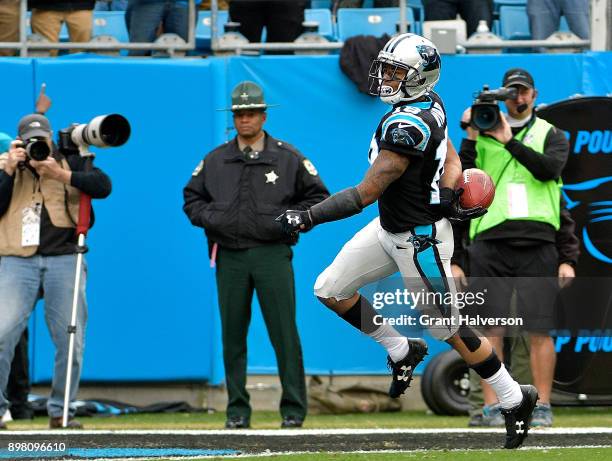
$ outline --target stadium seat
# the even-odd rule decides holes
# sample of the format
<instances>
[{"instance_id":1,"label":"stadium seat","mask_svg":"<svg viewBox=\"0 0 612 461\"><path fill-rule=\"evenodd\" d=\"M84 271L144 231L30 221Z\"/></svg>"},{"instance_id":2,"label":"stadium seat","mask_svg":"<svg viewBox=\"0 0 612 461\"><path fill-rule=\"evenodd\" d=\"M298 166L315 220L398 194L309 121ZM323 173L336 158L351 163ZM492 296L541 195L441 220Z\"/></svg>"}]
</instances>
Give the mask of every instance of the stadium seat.
<instances>
[{"instance_id":1,"label":"stadium seat","mask_svg":"<svg viewBox=\"0 0 612 461\"><path fill-rule=\"evenodd\" d=\"M196 39L196 48L199 50L210 50L211 34L211 15L210 11L199 11L197 24L195 33ZM219 10L217 18L217 30L219 35L224 33L223 26L228 21L229 15L227 10Z\"/></svg>"},{"instance_id":2,"label":"stadium seat","mask_svg":"<svg viewBox=\"0 0 612 461\"><path fill-rule=\"evenodd\" d=\"M525 6L500 6L500 12L499 27L501 37L506 40L527 40L531 38L529 27L529 22Z\"/></svg>"},{"instance_id":3,"label":"stadium seat","mask_svg":"<svg viewBox=\"0 0 612 461\"><path fill-rule=\"evenodd\" d=\"M305 21L316 21L319 25L319 34L329 39L335 39L334 34L332 22L331 12L329 9L320 8L316 9L305 9Z\"/></svg>"},{"instance_id":4,"label":"stadium seat","mask_svg":"<svg viewBox=\"0 0 612 461\"><path fill-rule=\"evenodd\" d=\"M498 11L501 6L521 6L526 7L527 1L528 0L494 0L493 2L494 10Z\"/></svg>"},{"instance_id":5,"label":"stadium seat","mask_svg":"<svg viewBox=\"0 0 612 461\"><path fill-rule=\"evenodd\" d=\"M337 21L338 38L342 41L357 35L371 35L379 37L386 33L392 35L396 33L396 25L399 21L399 8L376 8L368 9L364 8L360 9L343 8L338 10ZM406 18L411 26L411 31L415 31L416 28L413 11L407 8Z\"/></svg>"},{"instance_id":6,"label":"stadium seat","mask_svg":"<svg viewBox=\"0 0 612 461\"><path fill-rule=\"evenodd\" d=\"M332 5L332 0L311 0L311 3L310 8L313 9L326 9L330 10Z\"/></svg>"},{"instance_id":7,"label":"stadium seat","mask_svg":"<svg viewBox=\"0 0 612 461\"><path fill-rule=\"evenodd\" d=\"M92 36L109 35L114 37L121 42L129 42L129 37L125 21L125 11L94 11L93 26Z\"/></svg>"},{"instance_id":8,"label":"stadium seat","mask_svg":"<svg viewBox=\"0 0 612 461\"><path fill-rule=\"evenodd\" d=\"M424 13L424 9L423 5L422 0L407 0L406 3L408 8L410 8L415 19L414 27L411 28L411 32L421 35L423 34L422 22L423 22L425 17ZM374 8L374 0L363 0L362 8Z\"/></svg>"}]
</instances>

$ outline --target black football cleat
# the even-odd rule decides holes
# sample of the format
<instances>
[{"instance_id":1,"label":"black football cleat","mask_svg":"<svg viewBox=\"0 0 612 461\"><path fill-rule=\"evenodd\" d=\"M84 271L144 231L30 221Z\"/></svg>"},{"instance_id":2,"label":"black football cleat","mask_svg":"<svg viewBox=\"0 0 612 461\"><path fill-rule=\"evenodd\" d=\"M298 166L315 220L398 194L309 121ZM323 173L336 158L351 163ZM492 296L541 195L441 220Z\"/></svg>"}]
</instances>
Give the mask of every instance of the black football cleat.
<instances>
[{"instance_id":1,"label":"black football cleat","mask_svg":"<svg viewBox=\"0 0 612 461\"><path fill-rule=\"evenodd\" d=\"M416 367L428 353L428 347L425 341L419 338L408 338L409 347L409 351L403 359L397 362L393 362L388 356L388 365L392 372L392 382L389 391L390 398L397 398L404 393L409 386L412 379L413 373Z\"/></svg>"},{"instance_id":2,"label":"black football cleat","mask_svg":"<svg viewBox=\"0 0 612 461\"><path fill-rule=\"evenodd\" d=\"M509 449L514 449L519 447L527 437L529 428L531 422L532 416L538 397L537 389L531 385L521 385L520 388L523 395L523 399L517 407L507 410L501 409L505 419L506 433L506 439L504 448Z\"/></svg>"}]
</instances>

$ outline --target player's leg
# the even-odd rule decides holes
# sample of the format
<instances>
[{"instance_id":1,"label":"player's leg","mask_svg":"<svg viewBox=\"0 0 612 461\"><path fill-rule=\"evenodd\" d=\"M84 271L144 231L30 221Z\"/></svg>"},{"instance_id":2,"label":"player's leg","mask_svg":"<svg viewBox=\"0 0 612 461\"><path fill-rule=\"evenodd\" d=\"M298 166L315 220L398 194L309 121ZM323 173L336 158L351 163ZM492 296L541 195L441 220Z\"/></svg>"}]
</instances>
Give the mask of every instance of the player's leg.
<instances>
[{"instance_id":1,"label":"player's leg","mask_svg":"<svg viewBox=\"0 0 612 461\"><path fill-rule=\"evenodd\" d=\"M375 318L378 314L367 299L358 293L358 289L369 283L383 278L397 272L397 266L393 260L386 252L379 241L378 234L381 228L377 217L360 231L348 242L344 246L331 265L326 268L317 278L314 289L315 294L322 303L337 313L343 320L370 337L383 346L394 360L398 360L406 355L409 348L408 340L390 325L376 325Z\"/></svg>"},{"instance_id":2,"label":"player's leg","mask_svg":"<svg viewBox=\"0 0 612 461\"><path fill-rule=\"evenodd\" d=\"M456 318L447 324L430 330L432 335L450 344L462 357L494 390L505 413L507 431L506 448L517 448L526 436L530 417L537 399L537 392L533 386L520 386L510 375L501 362L487 339L471 329L460 325L457 308L453 302L452 306L442 305L436 307L440 318ZM416 227L412 236L391 234L395 258L407 284L416 284L417 274L428 290L437 292L443 290L456 296L456 290L450 264L453 248L452 228L445 218L432 225ZM424 306L424 312L432 316L435 312L431 306ZM521 434L517 433L515 424L520 424ZM398 245L403 240L412 245Z\"/></svg>"}]
</instances>

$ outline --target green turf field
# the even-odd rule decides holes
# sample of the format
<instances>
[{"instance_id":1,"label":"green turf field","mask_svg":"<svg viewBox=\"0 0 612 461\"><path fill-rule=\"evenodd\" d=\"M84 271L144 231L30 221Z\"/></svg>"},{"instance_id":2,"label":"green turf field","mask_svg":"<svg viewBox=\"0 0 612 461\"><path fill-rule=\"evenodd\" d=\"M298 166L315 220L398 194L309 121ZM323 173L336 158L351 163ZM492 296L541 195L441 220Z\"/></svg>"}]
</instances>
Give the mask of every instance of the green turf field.
<instances>
[{"instance_id":1,"label":"green turf field","mask_svg":"<svg viewBox=\"0 0 612 461\"><path fill-rule=\"evenodd\" d=\"M305 428L319 429L336 428L459 428L467 427L468 418L438 416L419 411L341 415L311 415L306 420ZM223 427L226 413L218 412L213 414L201 413L190 413L127 415L112 417L90 417L78 418L88 429L219 429ZM612 427L612 411L605 407L594 407L592 408L558 408L554 410L554 427ZM252 428L257 429L277 429L280 424L280 418L277 412L255 412L252 417ZM49 419L40 417L30 421L17 421L8 423L9 429L13 430L28 429L45 429Z\"/></svg>"},{"instance_id":2,"label":"green turf field","mask_svg":"<svg viewBox=\"0 0 612 461\"><path fill-rule=\"evenodd\" d=\"M552 449L512 451L492 450L450 451L436 451L405 453L388 453L336 454L320 453L256 457L247 457L233 458L243 461L312 461L316 460L345 461L414 461L419 460L442 461L515 461L519 459L523 461L609 461L612 457L612 448L579 448L575 449ZM215 457L205 459L216 460L226 460L229 458L221 458Z\"/></svg>"}]
</instances>

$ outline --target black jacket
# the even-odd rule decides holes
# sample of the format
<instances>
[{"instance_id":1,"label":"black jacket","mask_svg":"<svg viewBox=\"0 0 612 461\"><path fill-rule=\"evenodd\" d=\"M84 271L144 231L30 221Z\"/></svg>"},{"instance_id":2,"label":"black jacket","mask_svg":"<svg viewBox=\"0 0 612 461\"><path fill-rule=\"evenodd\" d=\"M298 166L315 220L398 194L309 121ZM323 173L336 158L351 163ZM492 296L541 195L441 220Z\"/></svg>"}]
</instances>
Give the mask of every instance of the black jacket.
<instances>
[{"instance_id":1,"label":"black jacket","mask_svg":"<svg viewBox=\"0 0 612 461\"><path fill-rule=\"evenodd\" d=\"M386 34L380 37L361 35L349 38L345 41L340 53L340 66L345 75L355 83L359 91L369 95L369 72L372 61L376 58L378 54L391 37Z\"/></svg>"},{"instance_id":2,"label":"black jacket","mask_svg":"<svg viewBox=\"0 0 612 461\"><path fill-rule=\"evenodd\" d=\"M328 197L329 193L311 163L293 147L266 134L265 147L257 160L247 160L238 147L237 139L216 148L205 157L184 189L184 210L193 225L204 228L209 241L231 249L245 249L272 243L283 243L294 244L297 240L284 234L275 218L288 209L306 209Z\"/></svg>"}]
</instances>

